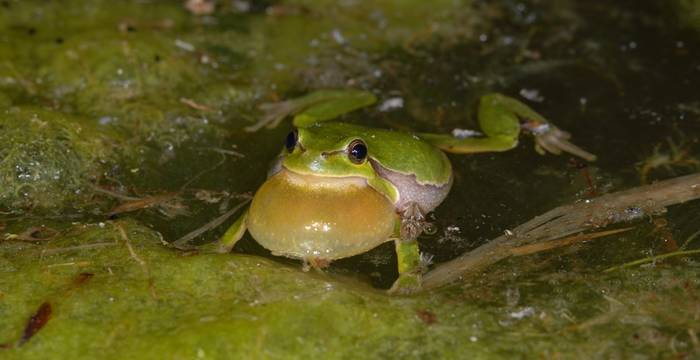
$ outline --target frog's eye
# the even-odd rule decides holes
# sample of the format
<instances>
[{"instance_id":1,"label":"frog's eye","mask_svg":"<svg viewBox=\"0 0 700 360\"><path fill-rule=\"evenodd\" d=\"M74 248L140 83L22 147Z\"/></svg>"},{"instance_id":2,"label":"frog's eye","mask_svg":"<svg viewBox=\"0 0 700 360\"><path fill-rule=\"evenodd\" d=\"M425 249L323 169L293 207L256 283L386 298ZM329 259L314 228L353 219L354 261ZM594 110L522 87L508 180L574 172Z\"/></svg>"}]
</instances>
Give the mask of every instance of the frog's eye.
<instances>
[{"instance_id":1,"label":"frog's eye","mask_svg":"<svg viewBox=\"0 0 700 360\"><path fill-rule=\"evenodd\" d=\"M298 141L298 132L295 128L287 136L285 142L285 146L288 152L292 152L296 146Z\"/></svg>"},{"instance_id":2,"label":"frog's eye","mask_svg":"<svg viewBox=\"0 0 700 360\"><path fill-rule=\"evenodd\" d=\"M351 142L348 146L348 156L351 161L356 164L360 164L366 160L368 154L368 150L366 144L362 140L356 139Z\"/></svg>"}]
</instances>

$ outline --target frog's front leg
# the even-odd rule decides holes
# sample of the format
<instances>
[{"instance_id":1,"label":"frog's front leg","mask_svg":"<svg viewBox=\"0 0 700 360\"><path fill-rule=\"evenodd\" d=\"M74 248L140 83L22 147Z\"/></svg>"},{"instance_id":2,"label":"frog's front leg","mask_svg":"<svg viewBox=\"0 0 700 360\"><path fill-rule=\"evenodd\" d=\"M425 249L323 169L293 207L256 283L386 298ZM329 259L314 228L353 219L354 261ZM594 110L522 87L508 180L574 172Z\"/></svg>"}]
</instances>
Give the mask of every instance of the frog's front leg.
<instances>
[{"instance_id":1,"label":"frog's front leg","mask_svg":"<svg viewBox=\"0 0 700 360\"><path fill-rule=\"evenodd\" d=\"M407 204L401 212L401 219L397 231L396 237L394 241L397 257L397 264L399 275L398 279L394 283L388 292L398 294L406 294L413 293L421 289L422 281L422 270L420 262L420 253L417 240L424 230L427 224L424 215L416 203L412 202Z\"/></svg>"},{"instance_id":2,"label":"frog's front leg","mask_svg":"<svg viewBox=\"0 0 700 360\"><path fill-rule=\"evenodd\" d=\"M219 240L217 251L222 253L226 253L230 252L238 241L242 238L245 233L247 229L246 224L248 213L248 208L246 208L236 221L232 224L222 236Z\"/></svg>"},{"instance_id":3,"label":"frog's front leg","mask_svg":"<svg viewBox=\"0 0 700 360\"><path fill-rule=\"evenodd\" d=\"M519 136L523 129L534 136L538 153L543 154L547 152L558 154L565 152L578 156L589 161L594 161L596 156L569 142L570 134L559 129L530 107L516 99L499 94L489 94L482 97L479 105L478 116L479 124L484 136L470 136L431 134L419 134L420 137L445 151L455 153L472 153L510 150L517 145Z\"/></svg>"},{"instance_id":4,"label":"frog's front leg","mask_svg":"<svg viewBox=\"0 0 700 360\"><path fill-rule=\"evenodd\" d=\"M348 89L346 90L319 90L298 98L274 103L266 103L258 106L264 113L262 117L257 123L245 128L246 131L253 132L263 127L274 128L287 116L294 116L293 124L298 127L305 127L315 123L330 120L357 109L368 106L376 102L376 98L372 93L361 90Z\"/></svg>"}]
</instances>

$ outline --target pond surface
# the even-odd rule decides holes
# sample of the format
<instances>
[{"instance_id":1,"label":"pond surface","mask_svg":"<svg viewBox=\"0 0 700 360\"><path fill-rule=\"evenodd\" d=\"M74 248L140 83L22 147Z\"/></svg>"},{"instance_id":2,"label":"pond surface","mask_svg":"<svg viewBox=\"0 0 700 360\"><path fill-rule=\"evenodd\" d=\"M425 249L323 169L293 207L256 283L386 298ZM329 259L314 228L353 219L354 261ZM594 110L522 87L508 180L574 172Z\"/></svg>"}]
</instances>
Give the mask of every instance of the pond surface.
<instances>
[{"instance_id":1,"label":"pond surface","mask_svg":"<svg viewBox=\"0 0 700 360\"><path fill-rule=\"evenodd\" d=\"M567 156L537 155L531 138L524 136L516 149L504 153L449 156L455 170L455 183L448 198L431 216L437 232L420 238L420 249L437 264L453 258L554 207L659 180L696 172L700 167L700 61L700 5L692 1L616 1L603 4L587 1L235 1L189 9L179 1L5 1L0 3L0 233L0 357L17 358L104 358L341 357L583 357L700 357L700 265L696 254L610 272L602 271L634 260L699 247L700 203L692 202L674 207L665 215L637 224L630 232L496 264L483 273L449 287L410 297L390 296L384 293L397 276L393 246L387 243L365 254L335 262L322 273L301 271L301 262L274 256L246 235L230 255L207 252L205 246L219 238L233 219L194 238L204 251L182 251L166 246L233 208L264 181L270 163L281 149L292 124L251 132L243 130L262 116L258 104L283 100L324 88L361 88L375 93L378 104L342 117L344 121L399 130L448 133L457 128L479 129L474 115L479 96L495 91L519 98L573 135L573 142L599 156L597 161L586 165Z\"/></svg>"}]
</instances>

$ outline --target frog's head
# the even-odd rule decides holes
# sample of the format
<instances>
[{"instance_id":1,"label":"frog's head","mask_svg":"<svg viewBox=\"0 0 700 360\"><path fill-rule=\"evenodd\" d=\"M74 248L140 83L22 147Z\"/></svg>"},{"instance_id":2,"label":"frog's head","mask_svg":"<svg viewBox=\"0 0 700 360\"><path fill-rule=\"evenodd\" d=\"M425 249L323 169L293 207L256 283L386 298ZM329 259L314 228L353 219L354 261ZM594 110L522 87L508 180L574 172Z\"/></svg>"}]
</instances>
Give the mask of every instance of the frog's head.
<instances>
[{"instance_id":1,"label":"frog's head","mask_svg":"<svg viewBox=\"0 0 700 360\"><path fill-rule=\"evenodd\" d=\"M285 142L285 148L270 175L274 174L283 169L290 173L303 176L309 184L323 183L327 186L340 187L349 184L369 185L399 207L402 193L404 200L429 204L423 207L429 211L442 201L451 184L451 167L447 158L441 151L412 135L403 133L364 127L338 122L326 122L296 129L289 133ZM437 199L432 201L415 200L413 195ZM433 189L439 194L434 196Z\"/></svg>"},{"instance_id":2,"label":"frog's head","mask_svg":"<svg viewBox=\"0 0 700 360\"><path fill-rule=\"evenodd\" d=\"M309 127L294 129L287 136L285 140L285 148L280 165L290 171L302 175L309 175L328 179L339 178L359 178L368 180L376 176L371 163L372 154L364 134L355 127L345 126L334 126L330 124L317 124Z\"/></svg>"}]
</instances>

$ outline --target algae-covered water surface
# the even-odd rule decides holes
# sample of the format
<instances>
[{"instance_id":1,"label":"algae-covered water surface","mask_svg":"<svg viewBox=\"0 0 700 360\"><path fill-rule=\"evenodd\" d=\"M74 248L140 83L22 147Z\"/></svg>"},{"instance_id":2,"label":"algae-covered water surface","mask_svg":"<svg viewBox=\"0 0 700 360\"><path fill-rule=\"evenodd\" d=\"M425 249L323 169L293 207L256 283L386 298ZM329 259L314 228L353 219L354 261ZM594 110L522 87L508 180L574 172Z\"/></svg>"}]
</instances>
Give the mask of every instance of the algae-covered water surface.
<instances>
[{"instance_id":1,"label":"algae-covered water surface","mask_svg":"<svg viewBox=\"0 0 700 360\"><path fill-rule=\"evenodd\" d=\"M572 134L575 143L599 156L589 165L567 156L537 155L531 138L523 137L518 148L502 153L451 156L455 184L447 199L430 217L435 229L418 240L427 268L443 263L558 205L591 199L600 195L700 170L700 14L700 2L691 0L594 2L569 0L309 1L56 1L2 0L0 8L0 358L144 358L504 358L700 358L700 217L698 201L673 206L668 213L631 224L632 231L501 262L449 286L404 297L385 292L397 276L393 246L387 243L367 253L334 262L323 271L303 271L301 262L273 255L246 235L228 255L209 250L234 218L212 227L209 222L229 213L259 187L292 125L285 121L274 129L244 130L263 116L258 105L296 97L318 89L349 88L372 91L379 103L344 116L343 121L406 131L449 133L456 129L478 129L475 112L479 96L496 91L522 100ZM170 244L185 236L192 249L176 249ZM681 251L689 255L656 260L657 256Z\"/></svg>"}]
</instances>

